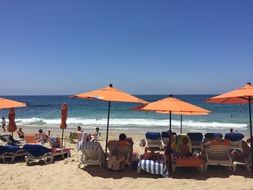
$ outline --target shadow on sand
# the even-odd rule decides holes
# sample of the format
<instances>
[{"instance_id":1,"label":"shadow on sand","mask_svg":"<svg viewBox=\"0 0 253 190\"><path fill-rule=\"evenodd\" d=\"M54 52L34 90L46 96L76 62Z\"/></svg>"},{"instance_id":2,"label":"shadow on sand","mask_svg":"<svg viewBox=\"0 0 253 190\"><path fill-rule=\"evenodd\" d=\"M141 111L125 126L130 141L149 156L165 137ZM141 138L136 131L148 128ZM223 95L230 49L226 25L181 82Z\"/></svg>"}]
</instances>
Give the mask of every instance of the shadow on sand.
<instances>
[{"instance_id":1,"label":"shadow on sand","mask_svg":"<svg viewBox=\"0 0 253 190\"><path fill-rule=\"evenodd\" d=\"M253 174L252 172L248 172L245 167L242 166L238 166L236 172L234 172L230 171L227 167L209 166L207 171L205 171L202 173L195 168L177 168L175 173L170 172L169 176L170 178L181 179L189 179L202 180L206 180L209 178L215 178L213 177L222 178L227 178L232 175L237 176L242 176L246 178L253 178ZM118 179L129 177L127 178L152 178L154 179L163 178L162 176L158 175L153 175L142 171L139 175L136 170L127 169L123 171L110 171L107 169L102 168L104 167L94 166L88 166L82 169L83 170L87 172L92 176L95 177L109 178Z\"/></svg>"}]
</instances>

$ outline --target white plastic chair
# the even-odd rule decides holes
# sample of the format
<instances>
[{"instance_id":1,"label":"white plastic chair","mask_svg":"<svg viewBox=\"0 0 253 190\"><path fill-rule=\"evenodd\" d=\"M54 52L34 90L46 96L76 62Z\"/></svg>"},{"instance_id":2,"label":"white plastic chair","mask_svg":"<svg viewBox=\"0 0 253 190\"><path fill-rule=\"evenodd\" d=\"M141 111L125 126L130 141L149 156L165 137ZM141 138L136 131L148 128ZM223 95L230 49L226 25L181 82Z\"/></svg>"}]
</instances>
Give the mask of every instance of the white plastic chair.
<instances>
[{"instance_id":1,"label":"white plastic chair","mask_svg":"<svg viewBox=\"0 0 253 190\"><path fill-rule=\"evenodd\" d=\"M105 154L99 142L83 142L81 141L78 149L81 150L82 153L79 164L79 167L81 167L81 165L87 166L88 165L97 165L102 166L104 163L105 158L104 156Z\"/></svg>"},{"instance_id":2,"label":"white plastic chair","mask_svg":"<svg viewBox=\"0 0 253 190\"><path fill-rule=\"evenodd\" d=\"M229 145L221 144L212 144L212 142L210 142L209 146L206 146L205 149L206 161L205 166L205 170L207 170L207 167L210 165L222 166L226 166L230 168L230 170L236 171L236 166L233 162L232 158L230 156L229 152L231 148Z\"/></svg>"}]
</instances>

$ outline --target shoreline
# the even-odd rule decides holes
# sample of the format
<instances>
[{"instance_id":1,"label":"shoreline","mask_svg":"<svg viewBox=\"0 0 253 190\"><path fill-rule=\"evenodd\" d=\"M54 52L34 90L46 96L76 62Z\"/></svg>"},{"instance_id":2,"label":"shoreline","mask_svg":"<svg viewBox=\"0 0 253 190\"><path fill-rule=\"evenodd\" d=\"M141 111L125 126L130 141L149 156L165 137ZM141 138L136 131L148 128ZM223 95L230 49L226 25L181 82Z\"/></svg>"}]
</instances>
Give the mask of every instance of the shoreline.
<instances>
[{"instance_id":1,"label":"shoreline","mask_svg":"<svg viewBox=\"0 0 253 190\"><path fill-rule=\"evenodd\" d=\"M52 136L61 136L62 131L59 126L60 125L54 125L54 127L51 126L53 125L34 125L30 126L24 125L17 125L17 128L21 127L22 128L24 133L34 133L38 132L39 129L42 129L47 135L49 130L50 130L51 137ZM138 130L135 128L127 128L124 130L118 129L114 127L116 126L110 126L109 131L109 135L112 134L117 134L124 133L128 135L126 136L130 136L127 134L135 134L142 135L144 139L146 131L147 132L160 132L169 130L167 129L169 128L165 128L162 130L157 129L150 126L150 130L146 130L146 128L142 129L143 128L138 128ZM226 133L229 133L229 129L216 130L210 129L212 130L201 129L203 130L190 129L186 127L184 128L183 126L183 134L185 134L189 132L199 132L203 134L203 135L208 132L220 133L223 135L223 139ZM97 126L83 126L81 125L82 130L85 132L90 133L94 133ZM70 131L71 132L75 132L77 127L77 125L75 126L67 127L64 131L64 137L69 136ZM245 137L243 138L249 138L249 129L247 129L242 131L238 131L238 133L242 133ZM101 132L103 136L105 136L106 130L106 128L100 128L100 132ZM172 131L177 132L175 133L180 134L180 128L172 128ZM3 133L2 129L0 129L0 134L8 134L8 132ZM16 132L13 134L16 135Z\"/></svg>"}]
</instances>

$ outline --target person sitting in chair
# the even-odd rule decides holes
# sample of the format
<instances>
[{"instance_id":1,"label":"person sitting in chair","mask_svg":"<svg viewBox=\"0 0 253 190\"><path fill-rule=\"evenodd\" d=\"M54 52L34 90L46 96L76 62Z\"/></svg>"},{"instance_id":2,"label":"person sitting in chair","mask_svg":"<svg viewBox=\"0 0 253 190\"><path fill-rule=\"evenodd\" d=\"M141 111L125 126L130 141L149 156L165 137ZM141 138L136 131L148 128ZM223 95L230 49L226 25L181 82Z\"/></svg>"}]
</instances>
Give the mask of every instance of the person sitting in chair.
<instances>
[{"instance_id":1,"label":"person sitting in chair","mask_svg":"<svg viewBox=\"0 0 253 190\"><path fill-rule=\"evenodd\" d=\"M39 133L37 134L36 135L36 141L42 143L46 143L47 142L49 138L42 129L39 129Z\"/></svg>"},{"instance_id":2,"label":"person sitting in chair","mask_svg":"<svg viewBox=\"0 0 253 190\"><path fill-rule=\"evenodd\" d=\"M23 133L21 126L17 131L18 136L19 138L24 139L24 131Z\"/></svg>"},{"instance_id":3,"label":"person sitting in chair","mask_svg":"<svg viewBox=\"0 0 253 190\"><path fill-rule=\"evenodd\" d=\"M83 131L81 127L82 126L77 126L77 133L82 133Z\"/></svg>"},{"instance_id":4,"label":"person sitting in chair","mask_svg":"<svg viewBox=\"0 0 253 190\"><path fill-rule=\"evenodd\" d=\"M242 151L238 150L232 150L230 153L231 157L233 160L243 162L245 158L246 158L250 155L251 151L252 151L250 145L249 147L248 142L249 144L251 139L250 138L245 141L243 139L241 142L241 147Z\"/></svg>"},{"instance_id":5,"label":"person sitting in chair","mask_svg":"<svg viewBox=\"0 0 253 190\"><path fill-rule=\"evenodd\" d=\"M131 149L131 155L133 152L133 146L134 142L133 142L132 138L126 136L126 134L122 133L119 135L119 141L123 141L128 143L130 145Z\"/></svg>"},{"instance_id":6,"label":"person sitting in chair","mask_svg":"<svg viewBox=\"0 0 253 190\"><path fill-rule=\"evenodd\" d=\"M155 153L154 149L153 151L152 149L150 152L146 151L141 157L142 160L148 160L159 161L163 160L163 155L159 153Z\"/></svg>"},{"instance_id":7,"label":"person sitting in chair","mask_svg":"<svg viewBox=\"0 0 253 190\"><path fill-rule=\"evenodd\" d=\"M186 157L191 156L190 147L189 149L188 142L188 138L184 138L183 137L182 142L183 143L179 144L180 150L179 155L182 157Z\"/></svg>"}]
</instances>

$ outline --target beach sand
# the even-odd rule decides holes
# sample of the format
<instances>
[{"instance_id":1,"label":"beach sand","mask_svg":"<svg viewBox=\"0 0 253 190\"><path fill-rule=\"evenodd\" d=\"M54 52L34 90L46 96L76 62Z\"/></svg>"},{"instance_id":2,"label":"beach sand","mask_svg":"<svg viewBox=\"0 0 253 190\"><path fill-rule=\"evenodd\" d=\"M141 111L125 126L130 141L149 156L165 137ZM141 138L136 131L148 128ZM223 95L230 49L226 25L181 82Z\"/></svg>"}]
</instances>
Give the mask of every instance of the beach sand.
<instances>
[{"instance_id":1,"label":"beach sand","mask_svg":"<svg viewBox=\"0 0 253 190\"><path fill-rule=\"evenodd\" d=\"M25 161L20 161L9 164L0 163L0 189L3 190L20 189L24 190L33 189L42 190L53 189L100 189L104 190L117 189L122 189L126 190L134 189L147 190L160 189L183 190L187 189L202 190L217 189L226 190L248 190L253 189L253 174L248 172L244 166L238 167L236 172L231 172L227 167L211 167L203 173L194 168L180 168L176 170L176 173L170 173L170 178L164 178L160 176L145 173L137 174L137 171L133 171L129 169L119 172L112 172L98 166L89 166L84 169L78 168L79 158L81 153L77 152L75 144L66 143L66 146L73 148L71 152L71 157L64 160L57 160L53 163L48 165L37 163L31 166L26 166ZM143 153L143 148L139 146L139 143L145 134L127 133L126 134L134 139L134 152ZM109 139L117 139L119 133L110 133ZM103 149L104 147L104 137L101 142ZM105 137L104 132L101 136ZM64 134L68 135L68 131Z\"/></svg>"}]
</instances>

